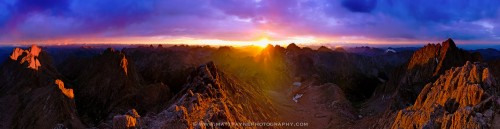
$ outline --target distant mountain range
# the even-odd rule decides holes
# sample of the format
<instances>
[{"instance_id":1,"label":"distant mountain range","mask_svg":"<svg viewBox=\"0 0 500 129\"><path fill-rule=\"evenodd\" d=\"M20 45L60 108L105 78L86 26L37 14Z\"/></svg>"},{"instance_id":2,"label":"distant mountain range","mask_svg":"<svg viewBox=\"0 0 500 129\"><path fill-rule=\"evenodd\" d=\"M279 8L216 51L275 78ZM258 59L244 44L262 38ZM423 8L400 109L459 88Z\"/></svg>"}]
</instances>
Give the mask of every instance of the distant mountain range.
<instances>
[{"instance_id":1,"label":"distant mountain range","mask_svg":"<svg viewBox=\"0 0 500 129\"><path fill-rule=\"evenodd\" d=\"M316 48L302 47L292 43L287 46L269 45L265 48L251 47L219 47L178 45L170 46L151 45L108 48L89 46L33 46L22 48L0 47L1 64L0 69L0 128L212 128L247 128L287 128L294 126L309 128L500 128L498 111L500 106L499 90L500 74L500 51L495 49L484 49L470 50L462 49L450 38L441 43L428 44L423 47L387 47L383 48L365 47L341 47L333 48L322 46ZM291 122L293 125L277 125L276 122Z\"/></svg>"}]
</instances>

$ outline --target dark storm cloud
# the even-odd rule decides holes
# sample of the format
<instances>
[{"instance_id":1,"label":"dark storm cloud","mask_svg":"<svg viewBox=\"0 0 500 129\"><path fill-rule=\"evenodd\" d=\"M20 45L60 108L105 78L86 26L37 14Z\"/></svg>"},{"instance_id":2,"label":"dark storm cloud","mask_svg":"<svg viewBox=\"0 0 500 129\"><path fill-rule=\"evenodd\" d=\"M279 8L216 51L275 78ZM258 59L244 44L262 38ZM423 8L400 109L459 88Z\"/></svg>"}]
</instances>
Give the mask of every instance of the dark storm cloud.
<instances>
[{"instance_id":1,"label":"dark storm cloud","mask_svg":"<svg viewBox=\"0 0 500 129\"><path fill-rule=\"evenodd\" d=\"M18 12L23 14L32 12L33 11L41 11L50 10L50 13L59 13L67 11L68 2L70 2L67 0L20 0L15 3L15 7Z\"/></svg>"},{"instance_id":2,"label":"dark storm cloud","mask_svg":"<svg viewBox=\"0 0 500 129\"><path fill-rule=\"evenodd\" d=\"M343 6L353 12L366 12L364 13L370 12L375 8L377 1L378 0L343 0L342 3Z\"/></svg>"},{"instance_id":3,"label":"dark storm cloud","mask_svg":"<svg viewBox=\"0 0 500 129\"><path fill-rule=\"evenodd\" d=\"M271 31L278 34L268 36L277 39L293 36L309 35L323 37L360 37L368 39L387 40L438 40L450 37L465 40L483 40L495 42L500 40L499 27L500 23L499 12L500 2L495 0L469 1L445 0L422 0L414 1L392 0L340 0L336 1L324 0L184 0L151 0L147 1L129 0L5 0L0 2L0 41L7 42L14 42L19 40L72 38L79 37L95 38L141 36L191 37L196 38L216 38L233 40L244 39L251 39L266 31Z\"/></svg>"}]
</instances>

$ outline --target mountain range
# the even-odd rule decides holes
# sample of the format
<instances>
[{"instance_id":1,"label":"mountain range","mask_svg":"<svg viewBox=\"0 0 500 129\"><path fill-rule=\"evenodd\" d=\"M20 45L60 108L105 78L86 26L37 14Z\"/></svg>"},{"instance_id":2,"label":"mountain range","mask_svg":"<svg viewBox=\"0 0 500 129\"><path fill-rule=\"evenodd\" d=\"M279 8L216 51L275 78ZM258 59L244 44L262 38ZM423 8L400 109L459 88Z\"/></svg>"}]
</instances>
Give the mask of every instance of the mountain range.
<instances>
[{"instance_id":1,"label":"mountain range","mask_svg":"<svg viewBox=\"0 0 500 129\"><path fill-rule=\"evenodd\" d=\"M176 45L167 47L161 46L139 46L120 49L83 46L79 47L46 47L33 45L27 48L13 48L11 53L0 59L4 59L0 66L0 128L161 128L288 128L292 126L300 128L500 128L499 102L500 66L500 51L495 49L466 50L458 48L452 38L439 43L426 45L421 48L389 48L385 49L368 47L340 48L331 48L323 46L316 49L301 47L293 43L287 46L271 45L261 48L255 46L237 47L224 46L220 47ZM275 123L293 122L290 126L280 126ZM267 123L263 125L249 124L260 122Z\"/></svg>"}]
</instances>

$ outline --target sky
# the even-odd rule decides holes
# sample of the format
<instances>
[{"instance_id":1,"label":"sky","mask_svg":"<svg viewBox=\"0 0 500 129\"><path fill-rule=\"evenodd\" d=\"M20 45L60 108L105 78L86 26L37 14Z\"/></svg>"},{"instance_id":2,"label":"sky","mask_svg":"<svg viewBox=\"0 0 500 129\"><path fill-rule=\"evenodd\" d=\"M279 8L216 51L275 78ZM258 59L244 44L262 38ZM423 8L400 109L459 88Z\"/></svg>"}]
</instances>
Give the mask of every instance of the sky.
<instances>
[{"instance_id":1,"label":"sky","mask_svg":"<svg viewBox=\"0 0 500 129\"><path fill-rule=\"evenodd\" d=\"M433 42L440 42L450 38L462 43L500 44L500 1L496 0L0 0L0 44L44 43L53 44L94 43L146 43L201 44L226 44L233 45L252 44L263 45L269 43L287 43L292 42L308 44L339 43L360 43L379 44L390 43L415 44Z\"/></svg>"}]
</instances>

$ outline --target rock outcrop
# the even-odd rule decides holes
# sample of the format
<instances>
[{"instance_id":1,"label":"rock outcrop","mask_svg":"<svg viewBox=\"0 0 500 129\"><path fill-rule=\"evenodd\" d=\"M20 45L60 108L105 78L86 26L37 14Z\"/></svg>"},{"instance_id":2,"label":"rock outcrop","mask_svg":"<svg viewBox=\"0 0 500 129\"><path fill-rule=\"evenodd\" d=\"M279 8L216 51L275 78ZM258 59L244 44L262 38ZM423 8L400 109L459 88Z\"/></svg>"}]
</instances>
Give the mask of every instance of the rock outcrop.
<instances>
[{"instance_id":1,"label":"rock outcrop","mask_svg":"<svg viewBox=\"0 0 500 129\"><path fill-rule=\"evenodd\" d=\"M136 127L136 122L137 122L135 118L131 116L127 115L117 115L119 116L114 116L113 119L113 129L132 129Z\"/></svg>"},{"instance_id":2,"label":"rock outcrop","mask_svg":"<svg viewBox=\"0 0 500 129\"><path fill-rule=\"evenodd\" d=\"M120 65L123 69L123 70L125 73L125 75L128 75L128 69L129 65L128 67L128 62L126 58L125 57L124 55L121 61Z\"/></svg>"},{"instance_id":3,"label":"rock outcrop","mask_svg":"<svg viewBox=\"0 0 500 129\"><path fill-rule=\"evenodd\" d=\"M139 120L140 116L135 109L131 109L124 115L118 115L113 117L113 129L127 129L140 128L136 126L140 125L138 123L138 118Z\"/></svg>"},{"instance_id":4,"label":"rock outcrop","mask_svg":"<svg viewBox=\"0 0 500 129\"><path fill-rule=\"evenodd\" d=\"M272 105L266 97L262 96L263 92L253 86L247 85L242 82L237 81L232 77L218 70L214 64L211 62L197 68L196 70L192 72L184 89L172 100L174 101L172 105L164 111L157 115L154 120L148 122L149 128L199 128L214 127L216 126L204 125L207 124L244 122L272 121L274 113ZM245 128L245 126L230 126L233 128ZM230 125L224 125L227 127Z\"/></svg>"},{"instance_id":5,"label":"rock outcrop","mask_svg":"<svg viewBox=\"0 0 500 129\"><path fill-rule=\"evenodd\" d=\"M55 83L64 95L71 99L75 98L74 97L73 89L67 88L65 88L64 83L64 82L59 79L58 79L54 81L56 82Z\"/></svg>"},{"instance_id":6,"label":"rock outcrop","mask_svg":"<svg viewBox=\"0 0 500 129\"><path fill-rule=\"evenodd\" d=\"M41 65L39 60L38 57L41 51L41 48L35 45L32 45L29 50L24 50L20 48L15 48L10 56L11 59L15 61L18 61L18 58L21 57L21 59L19 59L19 63L23 64L24 63L26 62L27 63L27 67L35 70L39 70L38 69Z\"/></svg>"},{"instance_id":7,"label":"rock outcrop","mask_svg":"<svg viewBox=\"0 0 500 129\"><path fill-rule=\"evenodd\" d=\"M419 95L414 105L401 110L398 113L392 128L491 128L492 122L497 110L496 101L498 98L498 84L490 73L489 69L478 63L473 63L467 62L464 66L460 67L452 68L439 77L435 82L427 84Z\"/></svg>"}]
</instances>

